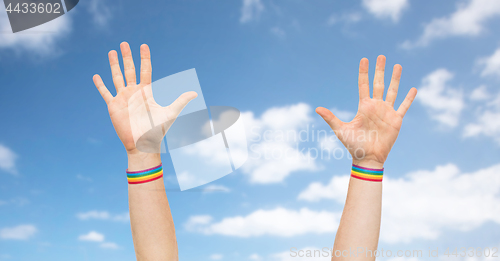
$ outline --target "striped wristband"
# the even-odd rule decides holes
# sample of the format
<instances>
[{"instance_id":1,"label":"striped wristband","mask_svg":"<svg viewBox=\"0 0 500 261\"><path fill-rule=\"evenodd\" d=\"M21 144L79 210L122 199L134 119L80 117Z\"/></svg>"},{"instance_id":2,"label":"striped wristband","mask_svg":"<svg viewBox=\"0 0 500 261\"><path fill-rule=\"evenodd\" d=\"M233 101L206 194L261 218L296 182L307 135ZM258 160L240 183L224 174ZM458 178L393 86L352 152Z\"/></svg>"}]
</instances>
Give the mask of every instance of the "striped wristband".
<instances>
[{"instance_id":1,"label":"striped wristband","mask_svg":"<svg viewBox=\"0 0 500 261\"><path fill-rule=\"evenodd\" d=\"M140 171L130 171L126 170L128 182L130 184L138 184L150 182L158 179L162 177L163 173L162 164L152 168Z\"/></svg>"},{"instance_id":2,"label":"striped wristband","mask_svg":"<svg viewBox=\"0 0 500 261\"><path fill-rule=\"evenodd\" d=\"M381 182L383 178L383 168L381 169L377 169L367 168L359 166L353 164L352 166L351 175L352 177L363 180L377 182Z\"/></svg>"}]
</instances>

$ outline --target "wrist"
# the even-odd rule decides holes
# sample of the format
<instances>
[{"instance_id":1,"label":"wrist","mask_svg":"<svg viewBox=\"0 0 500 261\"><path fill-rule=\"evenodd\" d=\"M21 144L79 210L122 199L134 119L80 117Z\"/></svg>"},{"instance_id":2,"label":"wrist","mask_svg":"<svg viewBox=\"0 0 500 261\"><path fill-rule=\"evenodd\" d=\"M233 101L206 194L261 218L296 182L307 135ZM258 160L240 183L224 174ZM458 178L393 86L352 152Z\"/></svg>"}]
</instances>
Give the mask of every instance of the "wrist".
<instances>
[{"instance_id":1,"label":"wrist","mask_svg":"<svg viewBox=\"0 0 500 261\"><path fill-rule=\"evenodd\" d=\"M353 164L359 166L368 168L379 169L383 169L384 163L385 162L380 162L375 160L367 159L363 159L359 160L353 159Z\"/></svg>"},{"instance_id":2,"label":"wrist","mask_svg":"<svg viewBox=\"0 0 500 261\"><path fill-rule=\"evenodd\" d=\"M127 151L128 163L128 170L131 171L137 171L147 169L161 164L161 154L159 153L149 153L141 152L137 150L133 151Z\"/></svg>"}]
</instances>

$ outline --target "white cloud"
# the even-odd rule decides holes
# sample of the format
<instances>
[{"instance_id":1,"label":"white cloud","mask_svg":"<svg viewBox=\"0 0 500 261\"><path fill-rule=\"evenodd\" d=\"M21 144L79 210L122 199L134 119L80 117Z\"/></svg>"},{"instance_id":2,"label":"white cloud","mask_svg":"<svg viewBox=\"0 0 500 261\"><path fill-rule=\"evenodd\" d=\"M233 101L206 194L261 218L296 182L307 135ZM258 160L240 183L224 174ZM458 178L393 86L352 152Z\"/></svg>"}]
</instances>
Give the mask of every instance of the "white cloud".
<instances>
[{"instance_id":1,"label":"white cloud","mask_svg":"<svg viewBox=\"0 0 500 261\"><path fill-rule=\"evenodd\" d=\"M471 92L470 99L474 101L481 101L486 100L491 97L487 90L486 86L483 85L478 87Z\"/></svg>"},{"instance_id":2,"label":"white cloud","mask_svg":"<svg viewBox=\"0 0 500 261\"><path fill-rule=\"evenodd\" d=\"M259 18L260 14L264 11L264 6L261 1L262 0L243 0L243 5L241 11L240 23L245 23L250 22Z\"/></svg>"},{"instance_id":3,"label":"white cloud","mask_svg":"<svg viewBox=\"0 0 500 261\"><path fill-rule=\"evenodd\" d=\"M79 180L87 181L88 182L92 182L93 180L89 177L79 174L77 174L76 178Z\"/></svg>"},{"instance_id":4,"label":"white cloud","mask_svg":"<svg viewBox=\"0 0 500 261\"><path fill-rule=\"evenodd\" d=\"M105 220L117 221L122 222L127 222L130 220L130 216L128 212L126 213L121 214L117 215L111 215L109 212L105 211L99 211L94 210L90 211L81 213L77 213L77 218L81 220L88 220L92 219Z\"/></svg>"},{"instance_id":5,"label":"white cloud","mask_svg":"<svg viewBox=\"0 0 500 261\"><path fill-rule=\"evenodd\" d=\"M0 200L0 206L9 204L13 204L19 206L23 206L30 203L30 201L28 199L20 197L16 198L13 198L9 200Z\"/></svg>"},{"instance_id":6,"label":"white cloud","mask_svg":"<svg viewBox=\"0 0 500 261\"><path fill-rule=\"evenodd\" d=\"M204 187L203 188L203 192L205 193L222 192L227 193L231 191L230 189L222 185L218 185L212 184L214 185L208 185Z\"/></svg>"},{"instance_id":7,"label":"white cloud","mask_svg":"<svg viewBox=\"0 0 500 261\"><path fill-rule=\"evenodd\" d=\"M462 3L459 3L456 11L447 17L436 18L426 25L423 33L417 41L413 43L407 40L402 46L404 48L412 48L418 46L427 46L432 41L436 39L449 37L450 36L476 36L485 31L484 27L486 22L494 17L500 15L500 1L494 0L469 0L466 4Z\"/></svg>"},{"instance_id":8,"label":"white cloud","mask_svg":"<svg viewBox=\"0 0 500 261\"><path fill-rule=\"evenodd\" d=\"M12 31L3 3L0 7L0 31L4 32L0 38L0 49L9 49L17 52L26 51L42 56L47 56L57 52L56 42L71 32L71 23L72 25L71 13L66 14L44 24L16 33L10 33Z\"/></svg>"},{"instance_id":9,"label":"white cloud","mask_svg":"<svg viewBox=\"0 0 500 261\"><path fill-rule=\"evenodd\" d=\"M481 73L482 76L495 76L500 77L500 48L498 48L492 55L488 57L484 57L478 60L478 64L484 66L484 68Z\"/></svg>"},{"instance_id":10,"label":"white cloud","mask_svg":"<svg viewBox=\"0 0 500 261\"><path fill-rule=\"evenodd\" d=\"M18 156L9 148L1 144L0 145L0 169L1 169L10 173L15 174L17 173L16 165L15 162Z\"/></svg>"},{"instance_id":11,"label":"white cloud","mask_svg":"<svg viewBox=\"0 0 500 261\"><path fill-rule=\"evenodd\" d=\"M338 108L334 108L330 109L335 116L341 120L345 122L349 122L350 121L355 117L356 113L351 111L336 109Z\"/></svg>"},{"instance_id":12,"label":"white cloud","mask_svg":"<svg viewBox=\"0 0 500 261\"><path fill-rule=\"evenodd\" d=\"M300 103L295 105L270 108L263 113L260 118L254 116L253 112L243 112L241 116L246 128L246 132L249 137L249 158L245 165L242 166L242 171L250 176L250 182L264 184L281 182L292 173L298 171L313 171L317 169L316 161L307 150L302 151L298 149L298 144L301 142L300 137L301 133L309 135L306 129L313 120L311 114L312 110L310 106L304 103Z\"/></svg>"},{"instance_id":13,"label":"white cloud","mask_svg":"<svg viewBox=\"0 0 500 261\"><path fill-rule=\"evenodd\" d=\"M223 259L223 255L219 254L212 254L210 257L211 260L221 260Z\"/></svg>"},{"instance_id":14,"label":"white cloud","mask_svg":"<svg viewBox=\"0 0 500 261\"><path fill-rule=\"evenodd\" d=\"M326 136L318 138L318 145L319 153L321 153L321 158L327 160L329 160L333 158L336 159L340 159L344 157L344 153L345 153L343 150L344 148L342 144L335 135L326 135Z\"/></svg>"},{"instance_id":15,"label":"white cloud","mask_svg":"<svg viewBox=\"0 0 500 261\"><path fill-rule=\"evenodd\" d=\"M8 228L9 227L0 229L0 238L3 239L23 240L27 240L34 236L37 232L37 228L33 225L19 225L19 226Z\"/></svg>"},{"instance_id":16,"label":"white cloud","mask_svg":"<svg viewBox=\"0 0 500 261\"><path fill-rule=\"evenodd\" d=\"M189 231L196 232L208 235L217 234L221 235L246 238L267 235L283 237L288 237L312 233L316 234L333 233L337 230L340 218L340 213L324 211L315 211L304 208L297 211L279 207L272 210L258 210L246 216L227 217L218 222L213 222L212 216L191 216L184 226Z\"/></svg>"},{"instance_id":17,"label":"white cloud","mask_svg":"<svg viewBox=\"0 0 500 261\"><path fill-rule=\"evenodd\" d=\"M253 254L251 254L248 259L251 260L258 261L262 260L262 257L259 255L255 253Z\"/></svg>"},{"instance_id":18,"label":"white cloud","mask_svg":"<svg viewBox=\"0 0 500 261\"><path fill-rule=\"evenodd\" d=\"M332 26L340 22L342 22L346 23L346 24L359 22L362 18L362 16L361 14L356 12L351 12L353 13L345 13L340 15L334 14L328 17L327 21L327 25Z\"/></svg>"},{"instance_id":19,"label":"white cloud","mask_svg":"<svg viewBox=\"0 0 500 261\"><path fill-rule=\"evenodd\" d=\"M100 247L106 249L119 249L120 247L116 243L110 242L105 242L100 244Z\"/></svg>"},{"instance_id":20,"label":"white cloud","mask_svg":"<svg viewBox=\"0 0 500 261\"><path fill-rule=\"evenodd\" d=\"M93 21L96 25L100 27L104 27L107 26L109 21L112 17L111 12L107 5L104 4L103 0L90 0L87 5L87 8L89 12L92 16L93 17Z\"/></svg>"},{"instance_id":21,"label":"white cloud","mask_svg":"<svg viewBox=\"0 0 500 261\"><path fill-rule=\"evenodd\" d=\"M500 111L497 107L497 109L487 109L478 113L477 117L476 122L467 124L464 129L464 134L463 132L464 137L475 137L481 135L492 137L496 142L500 144Z\"/></svg>"},{"instance_id":22,"label":"white cloud","mask_svg":"<svg viewBox=\"0 0 500 261\"><path fill-rule=\"evenodd\" d=\"M367 10L378 18L390 18L393 22L397 22L400 18L402 13L409 5L409 0L363 0L363 5Z\"/></svg>"},{"instance_id":23,"label":"white cloud","mask_svg":"<svg viewBox=\"0 0 500 261\"><path fill-rule=\"evenodd\" d=\"M91 231L87 234L81 235L78 237L78 240L83 241L99 242L103 242L105 238L106 237L102 234L95 231Z\"/></svg>"},{"instance_id":24,"label":"white cloud","mask_svg":"<svg viewBox=\"0 0 500 261\"><path fill-rule=\"evenodd\" d=\"M419 89L419 94L417 97L421 104L428 109L431 118L448 127L456 127L458 124L461 112L464 107L463 95L461 91L449 86L448 83L454 76L452 73L445 69L438 69L423 78L422 83Z\"/></svg>"},{"instance_id":25,"label":"white cloud","mask_svg":"<svg viewBox=\"0 0 500 261\"><path fill-rule=\"evenodd\" d=\"M207 215L199 215L197 216L191 216L185 224L185 228L190 231L195 231L199 229L201 227L208 225L212 222L213 218L211 216Z\"/></svg>"},{"instance_id":26,"label":"white cloud","mask_svg":"<svg viewBox=\"0 0 500 261\"><path fill-rule=\"evenodd\" d=\"M286 36L286 35L285 31L281 28L277 26L273 27L270 30L271 33L279 38L285 38Z\"/></svg>"},{"instance_id":27,"label":"white cloud","mask_svg":"<svg viewBox=\"0 0 500 261\"><path fill-rule=\"evenodd\" d=\"M260 117L256 117L253 112L244 112L240 113L241 128L232 133L234 137L241 132L245 132L248 139L240 139L237 143L230 145L230 152L233 164L237 158L247 159L240 169L244 174L248 175L250 182L262 184L277 183L284 181L291 173L299 171L314 171L318 169L314 154L318 154L316 145L313 152L311 148L299 148L299 143L311 141L311 133L313 120L311 107L303 103L293 105L269 108ZM183 148L183 153L189 154L190 158L196 157L208 167L226 166L228 159L227 151L224 146L222 150L213 148L221 148L220 139L215 139L213 135L210 139ZM179 171L177 176L180 184L199 184L208 176L203 168L203 176L198 175L192 171ZM226 132L226 137L230 134ZM210 128L205 127L206 131Z\"/></svg>"},{"instance_id":28,"label":"white cloud","mask_svg":"<svg viewBox=\"0 0 500 261\"><path fill-rule=\"evenodd\" d=\"M481 86L474 90L471 95L471 100L482 101L478 107L475 111L475 122L469 123L464 127L463 136L467 138L470 137L476 137L480 135L487 136L493 138L500 145L500 92L495 95L489 94L485 86Z\"/></svg>"},{"instance_id":29,"label":"white cloud","mask_svg":"<svg viewBox=\"0 0 500 261\"><path fill-rule=\"evenodd\" d=\"M381 240L390 243L410 242L415 239L423 239L430 240L437 239L444 229L464 231L469 231L487 222L493 222L500 224L500 168L500 164L487 168L478 170L472 173L462 173L453 163L437 167L432 171L422 170L409 173L402 178L393 179L388 172L384 178L384 185L382 219ZM347 191L349 175L333 177L329 184L313 183L299 195L299 199L309 201L317 201L323 199L329 199L334 200L340 204L344 204Z\"/></svg>"},{"instance_id":30,"label":"white cloud","mask_svg":"<svg viewBox=\"0 0 500 261\"><path fill-rule=\"evenodd\" d=\"M314 202L318 201L322 199L332 199L339 200L344 198L347 193L347 185L349 180L349 176L334 176L328 185L324 185L319 182L314 182L309 185L306 189L299 194L298 199L307 201ZM385 183L387 181L387 177L386 179Z\"/></svg>"}]
</instances>

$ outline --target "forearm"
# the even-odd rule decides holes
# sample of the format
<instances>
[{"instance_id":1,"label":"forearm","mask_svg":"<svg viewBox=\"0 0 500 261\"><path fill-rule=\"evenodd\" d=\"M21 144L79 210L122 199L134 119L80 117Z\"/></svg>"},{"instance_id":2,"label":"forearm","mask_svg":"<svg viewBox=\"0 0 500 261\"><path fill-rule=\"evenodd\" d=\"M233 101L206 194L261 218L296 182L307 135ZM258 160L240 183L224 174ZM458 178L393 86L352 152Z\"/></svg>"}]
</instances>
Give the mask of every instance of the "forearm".
<instances>
[{"instance_id":1,"label":"forearm","mask_svg":"<svg viewBox=\"0 0 500 261\"><path fill-rule=\"evenodd\" d=\"M137 260L145 260L178 261L178 252L174 225L162 178L150 182L139 184L128 184L129 196L129 203L132 233ZM160 154L135 153L128 155L128 165L129 171L134 171L147 169L161 164L161 158Z\"/></svg>"},{"instance_id":2,"label":"forearm","mask_svg":"<svg viewBox=\"0 0 500 261\"><path fill-rule=\"evenodd\" d=\"M346 201L340 223L335 240L332 260L375 260L375 256L370 255L370 251L374 252L377 249L379 236L381 216L382 186L382 182L367 181L351 177L349 182L349 186ZM382 168L382 165L368 164L364 164L365 167ZM355 254L359 250L364 252L353 257L350 250L353 250ZM342 253L343 250L346 255L338 257L338 253ZM363 163L354 163L358 165Z\"/></svg>"}]
</instances>

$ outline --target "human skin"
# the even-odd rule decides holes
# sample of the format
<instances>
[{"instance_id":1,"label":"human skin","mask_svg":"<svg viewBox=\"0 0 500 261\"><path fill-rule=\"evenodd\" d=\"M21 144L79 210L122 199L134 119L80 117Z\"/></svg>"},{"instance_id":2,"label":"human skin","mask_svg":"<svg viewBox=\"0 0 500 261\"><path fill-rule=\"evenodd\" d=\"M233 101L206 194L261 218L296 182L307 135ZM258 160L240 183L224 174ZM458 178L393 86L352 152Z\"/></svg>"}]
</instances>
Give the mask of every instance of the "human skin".
<instances>
[{"instance_id":1,"label":"human skin","mask_svg":"<svg viewBox=\"0 0 500 261\"><path fill-rule=\"evenodd\" d=\"M392 77L384 102L384 74L386 58L381 54L377 59L373 85L373 98L370 97L370 92L368 71L369 65L368 59L364 58L360 61L358 85L359 89L359 97L358 112L351 122L342 122L332 112L325 108L319 106L316 111L330 126L339 139L352 155L353 164L367 168L382 169L391 149L397 138L402 124L403 118L417 94L417 89L411 88L405 99L396 111L394 105L397 96L402 70L401 65L396 64L393 69ZM346 201L335 240L332 255L332 260L360 260L364 261L375 260L375 256L371 256L369 250L373 252L377 249L380 229L382 196L382 182L375 182L362 180L351 177L349 181L349 186ZM357 251L359 247L363 248L364 253L355 256L351 255L349 250ZM342 251L344 251L345 256L339 255Z\"/></svg>"},{"instance_id":2,"label":"human skin","mask_svg":"<svg viewBox=\"0 0 500 261\"><path fill-rule=\"evenodd\" d=\"M116 89L117 95L113 97L98 74L94 75L93 80L97 88L107 105L110 117L116 132L125 147L128 158L128 171L138 171L148 169L161 164L160 148L161 140L173 122L188 102L197 97L196 92L188 92L183 94L169 106L163 107L157 104L152 96L151 81L152 69L150 51L149 47L143 43L140 48L141 63L140 76L140 84L136 80L136 73L129 44L123 41L120 46L123 59L126 85L120 67L117 52L113 50L108 54L114 84ZM147 260L178 261L178 251L174 224L165 190L163 178L146 183L128 185L130 217L132 233L137 260ZM159 127L160 133L148 140L147 145L149 149L138 149L136 145L138 136L145 134L145 126L140 126L141 118L148 117L148 113L152 118L163 119ZM138 104L142 105L146 104L147 112L137 108L145 108L140 106L134 107Z\"/></svg>"}]
</instances>

